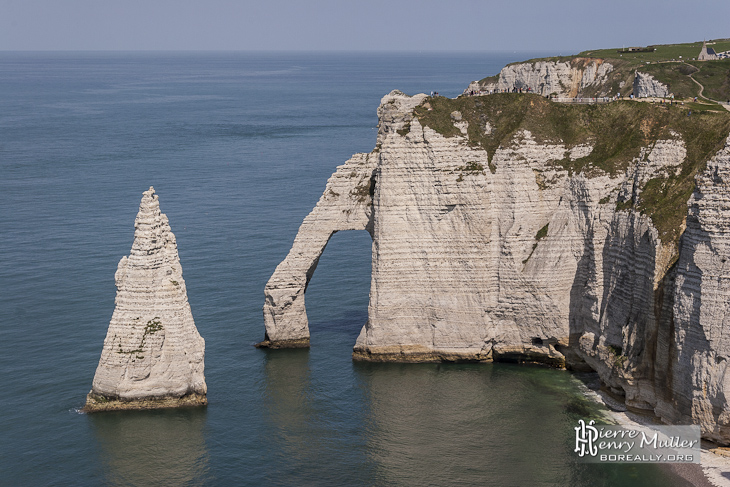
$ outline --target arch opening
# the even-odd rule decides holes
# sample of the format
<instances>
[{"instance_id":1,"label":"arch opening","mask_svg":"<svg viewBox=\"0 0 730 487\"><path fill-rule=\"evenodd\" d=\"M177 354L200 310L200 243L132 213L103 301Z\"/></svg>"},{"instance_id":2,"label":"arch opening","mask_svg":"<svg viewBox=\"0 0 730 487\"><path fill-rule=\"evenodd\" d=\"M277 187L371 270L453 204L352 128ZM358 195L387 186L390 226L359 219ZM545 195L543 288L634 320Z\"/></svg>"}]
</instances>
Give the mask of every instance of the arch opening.
<instances>
[{"instance_id":1,"label":"arch opening","mask_svg":"<svg viewBox=\"0 0 730 487\"><path fill-rule=\"evenodd\" d=\"M367 230L348 230L335 232L329 241L309 277L306 290L306 306L309 323L310 339L314 342L331 339L349 343L350 348L354 345L356 338L367 321L369 296L371 280L372 238Z\"/></svg>"}]
</instances>

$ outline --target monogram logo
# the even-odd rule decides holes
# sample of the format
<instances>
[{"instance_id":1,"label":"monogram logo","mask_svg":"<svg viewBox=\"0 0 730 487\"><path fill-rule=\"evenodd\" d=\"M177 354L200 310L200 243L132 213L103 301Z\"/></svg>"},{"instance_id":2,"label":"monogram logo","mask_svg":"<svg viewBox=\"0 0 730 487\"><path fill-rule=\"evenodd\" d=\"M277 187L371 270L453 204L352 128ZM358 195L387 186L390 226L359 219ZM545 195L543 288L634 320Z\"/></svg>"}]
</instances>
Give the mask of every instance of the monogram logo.
<instances>
[{"instance_id":1,"label":"monogram logo","mask_svg":"<svg viewBox=\"0 0 730 487\"><path fill-rule=\"evenodd\" d=\"M593 426L596 422L591 419L587 425L581 418L578 426L574 428L576 432L576 444L574 452L578 453L581 458L586 455L595 456L599 452L595 443L599 436L597 428Z\"/></svg>"}]
</instances>

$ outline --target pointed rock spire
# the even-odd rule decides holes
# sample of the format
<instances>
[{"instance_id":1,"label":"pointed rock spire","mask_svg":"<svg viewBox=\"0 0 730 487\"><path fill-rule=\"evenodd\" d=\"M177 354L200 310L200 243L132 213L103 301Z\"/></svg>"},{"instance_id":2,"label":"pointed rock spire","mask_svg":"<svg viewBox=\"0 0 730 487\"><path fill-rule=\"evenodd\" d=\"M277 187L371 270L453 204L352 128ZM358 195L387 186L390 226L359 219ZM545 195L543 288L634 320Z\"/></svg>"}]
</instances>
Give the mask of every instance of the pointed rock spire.
<instances>
[{"instance_id":1,"label":"pointed rock spire","mask_svg":"<svg viewBox=\"0 0 730 487\"><path fill-rule=\"evenodd\" d=\"M130 255L120 260L115 276L117 290L116 305L108 330L101 356L84 410L89 412L107 410L157 408L202 405L207 404L204 371L204 355L205 343L196 328L188 301L175 239L165 215L160 212L158 197L151 186L143 195L135 223L135 236Z\"/></svg>"}]
</instances>

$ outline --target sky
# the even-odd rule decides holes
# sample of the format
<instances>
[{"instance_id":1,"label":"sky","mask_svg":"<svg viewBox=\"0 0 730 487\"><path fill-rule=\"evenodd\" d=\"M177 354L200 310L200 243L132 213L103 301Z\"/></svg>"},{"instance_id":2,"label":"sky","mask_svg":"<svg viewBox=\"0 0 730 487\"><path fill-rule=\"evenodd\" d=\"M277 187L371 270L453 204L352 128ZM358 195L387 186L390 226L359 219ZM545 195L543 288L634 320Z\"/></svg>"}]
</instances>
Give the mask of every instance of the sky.
<instances>
[{"instance_id":1,"label":"sky","mask_svg":"<svg viewBox=\"0 0 730 487\"><path fill-rule=\"evenodd\" d=\"M358 0L0 0L0 50L257 50L431 51L553 51L557 54L569 54L588 49L687 42L717 38L730 38L730 0L552 0Z\"/></svg>"}]
</instances>

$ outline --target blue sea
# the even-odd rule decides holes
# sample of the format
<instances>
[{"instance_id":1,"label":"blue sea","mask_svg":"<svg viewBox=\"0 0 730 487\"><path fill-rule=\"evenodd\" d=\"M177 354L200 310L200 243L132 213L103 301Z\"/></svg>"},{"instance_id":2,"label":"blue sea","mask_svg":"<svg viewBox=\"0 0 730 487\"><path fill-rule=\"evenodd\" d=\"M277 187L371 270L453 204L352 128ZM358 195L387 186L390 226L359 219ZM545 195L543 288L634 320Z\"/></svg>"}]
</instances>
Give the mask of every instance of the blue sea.
<instances>
[{"instance_id":1,"label":"blue sea","mask_svg":"<svg viewBox=\"0 0 730 487\"><path fill-rule=\"evenodd\" d=\"M507 63L551 53L220 53L0 52L0 486L74 485L209 486L681 486L687 484L654 465L592 465L579 463L573 452L575 422L593 408L583 397L578 380L566 371L506 364L368 364L351 362L352 346L367 317L371 239L366 232L341 232L332 237L306 294L311 330L311 350L259 350L252 345L264 337L262 310L264 284L287 253L301 221L315 205L331 172L356 152L369 152L375 144L379 98L396 88L409 94L434 91L453 98L475 79L495 74ZM148 186L154 186L176 237L193 316L206 345L207 409L79 414L91 384L115 302L114 274L119 259L130 252L138 203Z\"/></svg>"}]
</instances>

